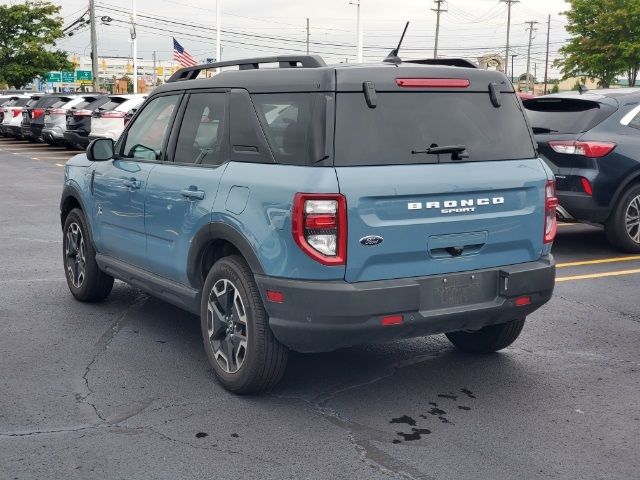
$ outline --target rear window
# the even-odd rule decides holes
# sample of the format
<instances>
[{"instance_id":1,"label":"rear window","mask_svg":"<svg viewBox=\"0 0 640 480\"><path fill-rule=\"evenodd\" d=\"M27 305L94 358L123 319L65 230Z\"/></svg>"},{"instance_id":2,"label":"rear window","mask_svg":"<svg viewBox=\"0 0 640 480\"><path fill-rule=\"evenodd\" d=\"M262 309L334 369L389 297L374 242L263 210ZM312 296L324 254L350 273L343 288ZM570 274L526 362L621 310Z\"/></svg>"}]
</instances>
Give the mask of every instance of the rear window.
<instances>
[{"instance_id":1,"label":"rear window","mask_svg":"<svg viewBox=\"0 0 640 480\"><path fill-rule=\"evenodd\" d=\"M16 107L20 107L25 106L29 102L30 98L26 97L22 98L20 98L16 99L6 106Z\"/></svg>"},{"instance_id":2,"label":"rear window","mask_svg":"<svg viewBox=\"0 0 640 480\"><path fill-rule=\"evenodd\" d=\"M26 106L30 108L35 106L40 100L43 97L31 97L26 104Z\"/></svg>"},{"instance_id":3,"label":"rear window","mask_svg":"<svg viewBox=\"0 0 640 480\"><path fill-rule=\"evenodd\" d=\"M532 158L536 155L525 119L514 94L501 94L501 107L494 107L487 92L449 92L377 92L377 108L369 108L362 93L338 93L336 103L335 164L342 166L412 164L446 162L451 160L452 154L431 155L411 152L423 151L432 146L464 145L469 156L463 161L483 161Z\"/></svg>"},{"instance_id":4,"label":"rear window","mask_svg":"<svg viewBox=\"0 0 640 480\"><path fill-rule=\"evenodd\" d=\"M93 103L101 100L105 102L108 101L108 97L84 97L84 99L72 108L79 110L88 108L92 103ZM101 105L101 103L95 107L93 108L96 108Z\"/></svg>"},{"instance_id":5,"label":"rear window","mask_svg":"<svg viewBox=\"0 0 640 480\"><path fill-rule=\"evenodd\" d=\"M113 110L123 103L128 100L127 98L117 97L110 97L107 102L103 104L100 106L100 110L106 111L110 111Z\"/></svg>"},{"instance_id":6,"label":"rear window","mask_svg":"<svg viewBox=\"0 0 640 480\"><path fill-rule=\"evenodd\" d=\"M575 134L585 132L593 128L603 121L616 111L615 107L590 100L554 98L529 99L523 102L534 133L539 134L551 133L556 134Z\"/></svg>"},{"instance_id":7,"label":"rear window","mask_svg":"<svg viewBox=\"0 0 640 480\"><path fill-rule=\"evenodd\" d=\"M61 98L59 97L42 97L35 105L35 107L40 108L46 108L50 107L61 100Z\"/></svg>"}]
</instances>

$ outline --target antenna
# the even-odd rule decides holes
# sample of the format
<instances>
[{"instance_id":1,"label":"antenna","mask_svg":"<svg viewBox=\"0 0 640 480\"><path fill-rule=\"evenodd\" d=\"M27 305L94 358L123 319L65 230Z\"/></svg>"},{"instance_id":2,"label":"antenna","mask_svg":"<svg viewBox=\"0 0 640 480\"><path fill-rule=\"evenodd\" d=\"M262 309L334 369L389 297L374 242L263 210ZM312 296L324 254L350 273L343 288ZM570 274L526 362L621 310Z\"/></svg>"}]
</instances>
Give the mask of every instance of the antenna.
<instances>
[{"instance_id":1,"label":"antenna","mask_svg":"<svg viewBox=\"0 0 640 480\"><path fill-rule=\"evenodd\" d=\"M400 39L398 44L396 48L392 50L384 60L384 62L392 63L397 64L401 63L402 61L398 56L399 51L410 22L407 21Z\"/></svg>"}]
</instances>

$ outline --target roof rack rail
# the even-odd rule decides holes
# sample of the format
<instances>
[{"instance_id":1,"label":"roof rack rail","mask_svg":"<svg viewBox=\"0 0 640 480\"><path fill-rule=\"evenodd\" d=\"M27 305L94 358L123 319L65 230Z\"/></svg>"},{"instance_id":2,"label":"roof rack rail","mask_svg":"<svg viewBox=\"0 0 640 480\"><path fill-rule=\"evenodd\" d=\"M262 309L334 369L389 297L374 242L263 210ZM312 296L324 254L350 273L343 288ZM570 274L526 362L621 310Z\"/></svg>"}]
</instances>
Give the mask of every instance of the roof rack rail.
<instances>
[{"instance_id":1,"label":"roof rack rail","mask_svg":"<svg viewBox=\"0 0 640 480\"><path fill-rule=\"evenodd\" d=\"M476 64L468 60L460 58L440 58L436 59L430 59L408 60L403 61L403 63L412 63L430 65L435 65L452 66L466 68L479 68Z\"/></svg>"},{"instance_id":2,"label":"roof rack rail","mask_svg":"<svg viewBox=\"0 0 640 480\"><path fill-rule=\"evenodd\" d=\"M168 82L172 82L195 79L201 71L230 66L238 66L240 70L246 70L259 69L259 64L274 63L278 63L280 68L317 68L327 66L324 61L319 55L287 55L283 56L261 57L212 63L183 68L177 71L169 78Z\"/></svg>"}]
</instances>

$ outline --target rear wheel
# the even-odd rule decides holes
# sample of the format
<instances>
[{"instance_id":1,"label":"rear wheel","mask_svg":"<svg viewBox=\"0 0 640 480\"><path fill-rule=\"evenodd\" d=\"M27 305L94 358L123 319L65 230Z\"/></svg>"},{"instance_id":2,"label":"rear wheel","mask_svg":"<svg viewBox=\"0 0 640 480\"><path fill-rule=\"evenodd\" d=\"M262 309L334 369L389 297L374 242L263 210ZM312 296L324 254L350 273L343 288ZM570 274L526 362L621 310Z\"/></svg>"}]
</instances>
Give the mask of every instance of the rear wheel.
<instances>
[{"instance_id":1,"label":"rear wheel","mask_svg":"<svg viewBox=\"0 0 640 480\"><path fill-rule=\"evenodd\" d=\"M608 241L616 248L622 251L632 253L640 253L640 185L635 185L628 189L621 197L605 226L605 231Z\"/></svg>"},{"instance_id":2,"label":"rear wheel","mask_svg":"<svg viewBox=\"0 0 640 480\"><path fill-rule=\"evenodd\" d=\"M242 257L236 255L223 258L215 263L207 276L203 290L201 309L201 329L206 353L217 378L226 389L239 394L258 393L273 388L281 378L285 370L288 354L286 347L279 343L268 326L268 318L251 271Z\"/></svg>"},{"instance_id":3,"label":"rear wheel","mask_svg":"<svg viewBox=\"0 0 640 480\"><path fill-rule=\"evenodd\" d=\"M105 299L112 290L114 279L100 270L95 259L95 252L88 233L87 225L82 209L73 209L66 217L63 230L63 258L66 278L69 289L76 299L83 302L97 302Z\"/></svg>"},{"instance_id":4,"label":"rear wheel","mask_svg":"<svg viewBox=\"0 0 640 480\"><path fill-rule=\"evenodd\" d=\"M507 323L487 326L477 331L464 331L452 332L445 334L451 343L461 350L473 353L491 353L505 348L510 345L517 339L523 328L525 322L525 318L513 320Z\"/></svg>"}]
</instances>

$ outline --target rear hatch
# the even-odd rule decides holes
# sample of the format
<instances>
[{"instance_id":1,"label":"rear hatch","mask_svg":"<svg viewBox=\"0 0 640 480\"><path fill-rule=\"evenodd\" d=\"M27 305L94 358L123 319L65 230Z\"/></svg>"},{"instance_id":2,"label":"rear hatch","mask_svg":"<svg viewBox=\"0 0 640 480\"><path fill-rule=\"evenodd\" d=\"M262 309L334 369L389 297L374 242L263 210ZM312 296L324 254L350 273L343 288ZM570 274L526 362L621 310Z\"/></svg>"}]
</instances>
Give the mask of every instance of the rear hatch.
<instances>
[{"instance_id":1,"label":"rear hatch","mask_svg":"<svg viewBox=\"0 0 640 480\"><path fill-rule=\"evenodd\" d=\"M30 98L28 97L15 97L4 107L4 111L3 124L9 124L14 125L19 124L22 120L22 111L24 106L29 102Z\"/></svg>"},{"instance_id":2,"label":"rear hatch","mask_svg":"<svg viewBox=\"0 0 640 480\"><path fill-rule=\"evenodd\" d=\"M466 271L534 261L540 258L543 250L546 170L536 155L531 135L519 102L511 86L502 74L471 69L423 67L385 69L386 77L371 70L373 78L368 78L366 69L338 70L336 102L335 165L341 192L347 199L348 241L345 279L350 282L379 280ZM445 153L427 153L428 148L453 147ZM370 80L369 95L363 94L363 83Z\"/></svg>"},{"instance_id":3,"label":"rear hatch","mask_svg":"<svg viewBox=\"0 0 640 480\"><path fill-rule=\"evenodd\" d=\"M35 107L42 97L40 96L33 96L28 102L25 106L22 111L22 119L21 126L29 126L31 122L33 115L33 108Z\"/></svg>"},{"instance_id":4,"label":"rear hatch","mask_svg":"<svg viewBox=\"0 0 640 480\"><path fill-rule=\"evenodd\" d=\"M585 163L586 157L581 155L567 154L567 147L571 147L573 143L580 140L584 134L601 123L618 110L618 103L615 99L592 94L583 95L553 96L545 96L527 100L523 103L538 145L540 156L545 160L556 176L558 190L568 191L569 190L582 191L582 185L574 184L577 180L570 177L572 169L588 167L590 162Z\"/></svg>"},{"instance_id":5,"label":"rear hatch","mask_svg":"<svg viewBox=\"0 0 640 480\"><path fill-rule=\"evenodd\" d=\"M51 128L56 125L64 124L66 120L66 115L68 108L65 107L74 100L72 97L60 97L57 101L45 108L44 113L44 124L45 128Z\"/></svg>"},{"instance_id":6,"label":"rear hatch","mask_svg":"<svg viewBox=\"0 0 640 480\"><path fill-rule=\"evenodd\" d=\"M126 114L126 110L122 111L119 107L129 100L129 97L117 96L109 96L109 101L105 103L93 111L92 116L91 134L94 135L99 136L111 130L124 128L124 118Z\"/></svg>"},{"instance_id":7,"label":"rear hatch","mask_svg":"<svg viewBox=\"0 0 640 480\"><path fill-rule=\"evenodd\" d=\"M91 116L93 111L109 101L109 96L89 96L84 99L84 101L69 109L66 114L66 129L69 131L74 131L80 135L87 136L91 129Z\"/></svg>"}]
</instances>

